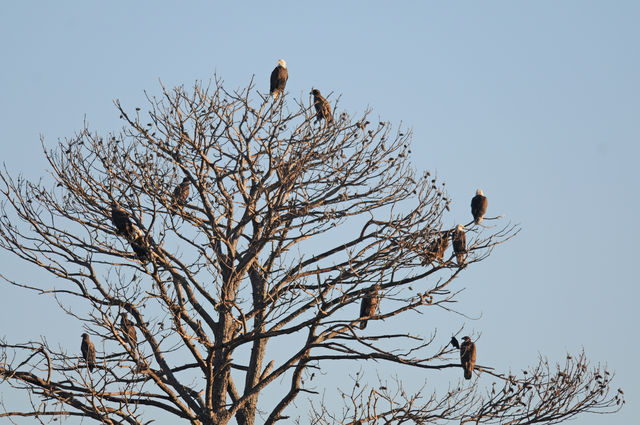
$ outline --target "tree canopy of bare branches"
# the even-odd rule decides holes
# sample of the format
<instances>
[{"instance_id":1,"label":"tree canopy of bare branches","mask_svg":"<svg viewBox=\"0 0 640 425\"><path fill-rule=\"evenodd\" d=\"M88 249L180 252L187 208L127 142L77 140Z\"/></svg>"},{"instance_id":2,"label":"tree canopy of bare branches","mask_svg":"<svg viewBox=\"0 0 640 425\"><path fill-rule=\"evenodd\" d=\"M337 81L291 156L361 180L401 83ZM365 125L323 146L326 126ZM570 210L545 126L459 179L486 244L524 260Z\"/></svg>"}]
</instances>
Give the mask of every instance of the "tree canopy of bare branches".
<instances>
[{"instance_id":1,"label":"tree canopy of bare branches","mask_svg":"<svg viewBox=\"0 0 640 425\"><path fill-rule=\"evenodd\" d=\"M309 398L309 418L297 418L303 423L325 424L424 423L556 423L580 413L614 411L624 402L621 393L610 394L611 374L600 367L591 368L583 354L553 368L544 359L520 378L477 361L474 385L457 384L441 394L430 388L408 391L390 376L374 386L356 375L352 387L340 390L346 405L341 409L324 402L313 381L314 374L339 362L373 362L428 374L430 370L452 368L462 377L458 351L448 346L449 339L388 332L388 322L432 309L451 309L460 289L458 277L517 233L518 228L497 218L484 218L497 226L466 224L466 249L463 262L444 244L454 231L443 224L451 203L442 184L429 174L416 171L410 163L410 134L383 122L371 122L370 112L354 119L333 105L333 120L316 121L312 101L252 97L253 85L229 93L218 80L191 88L162 89L160 97L149 97L147 108L131 110L115 102L124 124L120 132L101 136L86 128L49 150L43 145L54 181L32 183L5 170L0 173L2 200L0 246L20 259L52 274L56 282L27 283L3 274L5 281L29 291L48 294L79 321L78 346L60 350L43 341L1 342L0 377L4 384L30 395L31 408L16 411L6 406L0 416L13 419L26 416L45 422L58 417L81 416L107 424L144 424L161 415L171 415L174 423L247 425L291 420L292 402ZM91 373L80 353L80 332L86 332L95 345L95 367ZM477 384L477 374L491 374L498 386L482 390ZM276 403L260 403L259 396L269 390Z\"/></svg>"}]
</instances>

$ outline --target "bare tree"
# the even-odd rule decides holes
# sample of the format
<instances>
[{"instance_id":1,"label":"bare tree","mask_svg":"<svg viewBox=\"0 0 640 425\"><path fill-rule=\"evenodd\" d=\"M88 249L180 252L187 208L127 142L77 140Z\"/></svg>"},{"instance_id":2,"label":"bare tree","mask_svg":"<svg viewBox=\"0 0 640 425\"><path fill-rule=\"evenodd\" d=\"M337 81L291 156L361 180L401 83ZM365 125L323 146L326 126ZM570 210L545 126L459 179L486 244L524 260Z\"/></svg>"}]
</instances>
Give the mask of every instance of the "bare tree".
<instances>
[{"instance_id":1,"label":"bare tree","mask_svg":"<svg viewBox=\"0 0 640 425\"><path fill-rule=\"evenodd\" d=\"M61 308L81 322L95 344L95 368L91 373L78 348L56 349L47 342L2 343L0 374L4 383L30 396L31 408L5 411L0 417L31 417L43 422L63 416L82 416L107 424L142 424L163 414L195 424L272 424L290 417L294 400L309 396L309 422L318 424L429 423L555 423L586 411L615 411L622 402L621 394L609 395L611 375L599 367L588 369L584 355L554 369L544 361L520 378L478 363L474 373L492 375L502 388L485 392L473 383L428 396L429 388L406 392L401 382L369 384L356 377L351 388L343 391L344 409L330 409L312 383L314 374L339 362L376 363L419 371L453 368L462 376L458 350L448 347L449 338L388 332L389 322L435 308L451 310L460 289L454 284L465 269L488 258L494 248L518 233L514 225L486 227L467 223L465 261L454 261L456 255L446 247L453 230L442 223L451 205L442 185L427 173L417 173L409 163L411 134L392 129L388 123L369 122L370 113L354 120L333 105L334 120L316 122L312 102L303 100L286 103L286 99L252 99L253 84L228 93L219 81L189 89L164 89L160 98L149 98L148 113L130 111L115 102L124 124L120 133L102 136L85 129L50 150L43 146L55 182L33 183L1 171L3 201L0 222L0 247L53 275L56 283L29 284L3 275L11 285L55 297ZM259 403L259 396L267 390L276 403Z\"/></svg>"}]
</instances>

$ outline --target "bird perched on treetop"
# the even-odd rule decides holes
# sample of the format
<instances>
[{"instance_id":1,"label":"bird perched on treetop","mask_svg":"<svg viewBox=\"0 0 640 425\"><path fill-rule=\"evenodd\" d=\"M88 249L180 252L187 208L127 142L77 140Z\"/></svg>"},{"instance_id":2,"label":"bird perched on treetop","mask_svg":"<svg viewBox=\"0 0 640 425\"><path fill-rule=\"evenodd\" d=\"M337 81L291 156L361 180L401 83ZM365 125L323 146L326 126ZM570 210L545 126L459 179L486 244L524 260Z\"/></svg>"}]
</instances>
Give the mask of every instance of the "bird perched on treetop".
<instances>
[{"instance_id":1,"label":"bird perched on treetop","mask_svg":"<svg viewBox=\"0 0 640 425\"><path fill-rule=\"evenodd\" d=\"M472 199L471 204L471 208L472 214L474 218L474 222L477 224L481 223L486 212L488 203L487 198L483 195L483 191L481 189L477 189L476 194Z\"/></svg>"},{"instance_id":2,"label":"bird perched on treetop","mask_svg":"<svg viewBox=\"0 0 640 425\"><path fill-rule=\"evenodd\" d=\"M279 96L283 93L288 79L288 72L286 63L283 59L279 59L276 66L272 72L270 78L270 93L274 98L274 100L277 100Z\"/></svg>"},{"instance_id":3,"label":"bird perched on treetop","mask_svg":"<svg viewBox=\"0 0 640 425\"><path fill-rule=\"evenodd\" d=\"M319 121L323 119L327 122L331 122L332 118L331 107L328 101L323 97L318 89L314 89L310 92L314 97L314 106L316 110L316 121Z\"/></svg>"},{"instance_id":4,"label":"bird perched on treetop","mask_svg":"<svg viewBox=\"0 0 640 425\"><path fill-rule=\"evenodd\" d=\"M81 350L82 356L91 372L95 366L96 357L95 352L95 348L93 344L90 340L88 333L83 333L82 336Z\"/></svg>"},{"instance_id":5,"label":"bird perched on treetop","mask_svg":"<svg viewBox=\"0 0 640 425\"><path fill-rule=\"evenodd\" d=\"M464 370L464 378L468 380L471 379L473 370L474 370L476 359L476 349L475 345L468 336L464 336L463 341L460 347L460 352L461 364Z\"/></svg>"}]
</instances>

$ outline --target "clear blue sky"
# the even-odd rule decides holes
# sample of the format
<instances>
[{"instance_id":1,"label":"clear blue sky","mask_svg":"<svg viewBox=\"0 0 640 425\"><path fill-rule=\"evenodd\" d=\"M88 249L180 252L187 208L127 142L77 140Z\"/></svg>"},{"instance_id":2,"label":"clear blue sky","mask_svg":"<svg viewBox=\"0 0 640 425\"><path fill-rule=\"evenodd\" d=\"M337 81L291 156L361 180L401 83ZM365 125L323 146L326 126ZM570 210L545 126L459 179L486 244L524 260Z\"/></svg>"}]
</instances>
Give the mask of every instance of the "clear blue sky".
<instances>
[{"instance_id":1,"label":"clear blue sky","mask_svg":"<svg viewBox=\"0 0 640 425\"><path fill-rule=\"evenodd\" d=\"M478 320L449 316L437 325L445 335L463 324L482 335L478 343L478 361L504 370L536 363L539 353L561 362L566 352L577 353L583 348L594 363L605 363L618 374L615 383L626 391L627 407L616 416L582 416L573 424L630 424L640 417L637 354L640 350L636 310L640 284L637 272L639 230L636 223L639 206L640 107L640 1L553 1L379 2L243 2L221 5L216 2L118 1L4 2L0 7L0 87L1 159L11 171L35 178L45 174L39 138L42 134L48 146L82 128L84 117L95 131L118 130L120 123L112 102L117 97L127 107L144 106L144 92L159 94L159 78L168 87L209 79L215 70L229 89L245 85L254 73L259 87L268 90L268 76L279 57L287 60L290 76L287 89L294 96L306 95L312 86L342 95L340 107L354 113L371 106L379 118L413 128L414 166L438 173L454 200L450 223L469 221L469 202L476 188L483 188L489 199L489 215L503 214L523 227L519 236L463 275L459 308ZM0 334L15 339L47 333L50 343L79 345L81 329L60 314L51 300L26 298L26 294L0 284ZM0 253L1 270L10 276L33 276L6 253ZM24 311L27 300L36 304L37 313ZM433 324L425 322L425 334L430 334Z\"/></svg>"}]
</instances>

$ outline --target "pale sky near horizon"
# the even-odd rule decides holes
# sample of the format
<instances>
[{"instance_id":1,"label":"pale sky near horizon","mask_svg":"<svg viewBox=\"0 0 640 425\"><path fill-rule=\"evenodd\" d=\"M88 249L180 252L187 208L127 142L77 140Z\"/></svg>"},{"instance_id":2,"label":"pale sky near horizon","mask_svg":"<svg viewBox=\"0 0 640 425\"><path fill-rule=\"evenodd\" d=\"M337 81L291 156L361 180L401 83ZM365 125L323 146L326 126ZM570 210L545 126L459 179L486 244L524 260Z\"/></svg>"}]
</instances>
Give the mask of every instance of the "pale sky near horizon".
<instances>
[{"instance_id":1,"label":"pale sky near horizon","mask_svg":"<svg viewBox=\"0 0 640 425\"><path fill-rule=\"evenodd\" d=\"M457 307L475 320L454 315L436 325L445 336L462 326L480 335L477 360L505 371L536 364L539 354L563 363L566 353L578 354L583 348L592 364L603 363L617 373L613 388L623 387L628 404L616 416L582 415L571 424L636 424L640 415L640 374L635 363L640 346L636 312L640 281L637 276L639 187L637 172L640 145L640 1L543 1L433 2L236 2L223 5L202 1L72 2L5 2L0 8L0 42L3 60L0 69L1 161L12 174L22 173L33 180L48 176L39 141L41 134L47 147L81 129L85 119L93 130L103 133L121 128L112 100L118 99L127 107L145 106L145 91L152 96L160 93L160 81L167 87L211 79L215 71L229 89L246 85L254 74L257 88L268 91L268 76L280 57L287 61L290 77L286 88L290 96L306 98L312 86L334 99L340 94L340 107L355 115L371 106L374 117L413 129L413 162L417 169L430 171L445 181L454 205L446 223L469 222L469 201L478 187L489 197L489 215L503 214L523 229L515 239L497 248L489 259L467 271L457 283L466 288ZM47 334L50 342L79 345L80 327L64 334L68 322L49 300L0 285L0 336L16 339ZM29 275L28 267L0 251L1 271L10 276ZM26 302L35 304L36 313L25 311Z\"/></svg>"}]
</instances>

